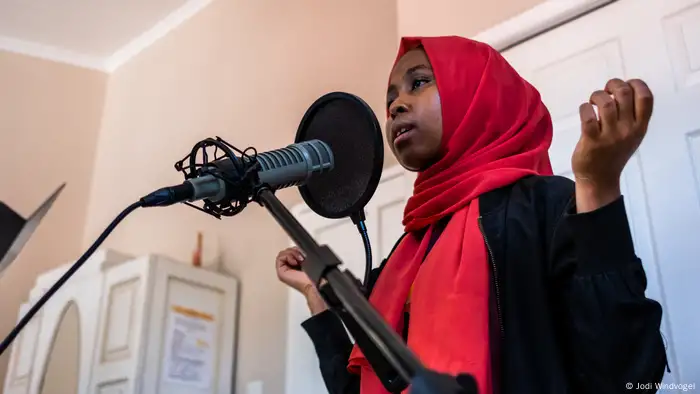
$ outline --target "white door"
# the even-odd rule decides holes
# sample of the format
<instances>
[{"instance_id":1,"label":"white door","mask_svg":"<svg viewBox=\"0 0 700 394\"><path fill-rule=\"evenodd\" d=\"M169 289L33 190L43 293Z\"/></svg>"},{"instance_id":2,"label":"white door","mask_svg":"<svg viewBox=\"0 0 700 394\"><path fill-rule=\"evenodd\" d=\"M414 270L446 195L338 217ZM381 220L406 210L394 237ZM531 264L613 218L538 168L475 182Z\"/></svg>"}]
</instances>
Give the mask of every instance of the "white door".
<instances>
[{"instance_id":1,"label":"white door","mask_svg":"<svg viewBox=\"0 0 700 394\"><path fill-rule=\"evenodd\" d=\"M395 167L383 173L380 186L366 209L366 222L372 247L374 267L378 267L381 262L390 251L403 232L401 223L406 199L411 195L414 175L405 171L399 167ZM319 362L312 344L300 324L310 316L306 302L298 292L290 290L288 302L286 394L327 394L319 369ZM320 217L304 205L295 208L291 210L301 223L321 245L328 245L344 264L340 269L348 269L360 280L364 278L365 256L362 240L357 229L350 219L331 220Z\"/></svg>"},{"instance_id":2,"label":"white door","mask_svg":"<svg viewBox=\"0 0 700 394\"><path fill-rule=\"evenodd\" d=\"M655 94L656 102L653 120L645 141L625 171L623 190L637 251L644 263L648 280L648 295L662 303L664 310L662 329L667 342L672 372L666 376L666 382L687 383L700 382L700 313L695 301L700 299L700 166L700 0L622 0L507 51L504 55L519 72L539 89L554 118L555 138L550 151L556 173L571 177L570 158L580 134L578 107L595 90L602 89L608 79L615 77L626 79L641 78L647 81Z\"/></svg>"}]
</instances>

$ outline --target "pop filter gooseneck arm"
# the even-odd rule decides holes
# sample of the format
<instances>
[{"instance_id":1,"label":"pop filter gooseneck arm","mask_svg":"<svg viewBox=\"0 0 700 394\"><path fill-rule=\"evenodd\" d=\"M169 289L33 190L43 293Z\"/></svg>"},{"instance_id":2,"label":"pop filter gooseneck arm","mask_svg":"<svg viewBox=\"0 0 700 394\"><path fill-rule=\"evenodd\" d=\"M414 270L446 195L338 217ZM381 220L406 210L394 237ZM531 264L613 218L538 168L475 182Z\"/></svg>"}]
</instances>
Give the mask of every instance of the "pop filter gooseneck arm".
<instances>
[{"instance_id":1,"label":"pop filter gooseneck arm","mask_svg":"<svg viewBox=\"0 0 700 394\"><path fill-rule=\"evenodd\" d=\"M363 208L361 210L351 215L351 220L355 225L359 232L363 242L365 253L365 267L363 283L366 290L370 281L373 262L373 259L370 240L367 228L365 222L365 213Z\"/></svg>"}]
</instances>

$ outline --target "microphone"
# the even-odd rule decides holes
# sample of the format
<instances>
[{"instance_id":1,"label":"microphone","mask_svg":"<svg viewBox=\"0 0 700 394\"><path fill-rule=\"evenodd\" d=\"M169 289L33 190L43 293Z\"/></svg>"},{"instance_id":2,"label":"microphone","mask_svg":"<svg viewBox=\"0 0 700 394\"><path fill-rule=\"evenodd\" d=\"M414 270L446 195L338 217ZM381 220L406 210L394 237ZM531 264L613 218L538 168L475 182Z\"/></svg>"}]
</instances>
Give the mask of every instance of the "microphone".
<instances>
[{"instance_id":1,"label":"microphone","mask_svg":"<svg viewBox=\"0 0 700 394\"><path fill-rule=\"evenodd\" d=\"M292 144L284 148L258 154L253 158L244 154L240 159L234 156L220 158L205 164L196 171L195 176L178 185L159 189L148 195L141 198L144 207L167 206L183 202L193 202L205 199L214 204L232 200L249 199L252 195L252 190L247 190L240 182L245 174L240 173L241 168L256 168L258 181L274 190L303 185L313 176L331 171L334 167L334 156L332 150L325 142L316 139Z\"/></svg>"}]
</instances>

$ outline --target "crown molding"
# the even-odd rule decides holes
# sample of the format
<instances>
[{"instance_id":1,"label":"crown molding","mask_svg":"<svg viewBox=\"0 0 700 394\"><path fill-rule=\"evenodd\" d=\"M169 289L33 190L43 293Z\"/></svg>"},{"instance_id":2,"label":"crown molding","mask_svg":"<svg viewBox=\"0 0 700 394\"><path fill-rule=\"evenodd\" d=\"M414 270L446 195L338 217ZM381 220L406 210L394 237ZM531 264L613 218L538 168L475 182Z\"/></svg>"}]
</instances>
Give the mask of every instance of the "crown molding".
<instances>
[{"instance_id":1,"label":"crown molding","mask_svg":"<svg viewBox=\"0 0 700 394\"><path fill-rule=\"evenodd\" d=\"M109 56L105 57L94 56L76 52L57 47L49 46L34 42L19 40L13 38L0 36L0 50L29 56L99 71L111 73L165 36L208 6L214 0L190 0L158 22L151 28L144 32Z\"/></svg>"},{"instance_id":2,"label":"crown molding","mask_svg":"<svg viewBox=\"0 0 700 394\"><path fill-rule=\"evenodd\" d=\"M474 40L486 43L499 51L504 51L546 32L596 10L619 0L547 0L542 3L514 17L492 27L474 36Z\"/></svg>"},{"instance_id":3,"label":"crown molding","mask_svg":"<svg viewBox=\"0 0 700 394\"><path fill-rule=\"evenodd\" d=\"M39 44L34 42L19 40L8 37L0 36L0 50L24 55L37 58L94 70L105 71L105 62L103 58L83 54L70 51L62 48Z\"/></svg>"},{"instance_id":4,"label":"crown molding","mask_svg":"<svg viewBox=\"0 0 700 394\"><path fill-rule=\"evenodd\" d=\"M171 13L148 30L137 37L106 59L104 63L105 71L109 73L113 72L144 50L149 47L175 29L208 6L214 0L189 0L182 6Z\"/></svg>"}]
</instances>

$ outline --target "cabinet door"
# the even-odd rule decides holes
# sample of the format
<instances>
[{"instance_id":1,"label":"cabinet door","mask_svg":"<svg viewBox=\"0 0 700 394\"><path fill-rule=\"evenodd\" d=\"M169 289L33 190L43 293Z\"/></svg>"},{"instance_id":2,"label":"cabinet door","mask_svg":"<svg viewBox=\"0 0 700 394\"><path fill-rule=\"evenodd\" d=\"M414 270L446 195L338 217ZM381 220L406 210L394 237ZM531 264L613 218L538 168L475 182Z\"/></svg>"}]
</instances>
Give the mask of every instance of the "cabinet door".
<instances>
[{"instance_id":1,"label":"cabinet door","mask_svg":"<svg viewBox=\"0 0 700 394\"><path fill-rule=\"evenodd\" d=\"M18 336L10 348L10 357L4 387L4 393L9 394L28 394L33 377L37 372L36 361L37 344L40 338L41 323L44 312L40 310L34 317L25 327ZM20 306L17 322L28 312L31 307L30 303L25 303Z\"/></svg>"},{"instance_id":2,"label":"cabinet door","mask_svg":"<svg viewBox=\"0 0 700 394\"><path fill-rule=\"evenodd\" d=\"M143 388L140 394L215 394L232 392L236 330L235 323L238 310L238 282L233 278L158 257L152 269L152 295L147 316L148 328L144 334L146 339L146 352L143 363L139 369L142 374Z\"/></svg>"},{"instance_id":3,"label":"cabinet door","mask_svg":"<svg viewBox=\"0 0 700 394\"><path fill-rule=\"evenodd\" d=\"M97 394L125 393L139 393L139 385L136 378L138 371L139 359L144 347L143 336L145 308L148 297L148 265L139 259L119 265L106 271L100 304L100 312L97 337L93 354L93 372L90 392Z\"/></svg>"}]
</instances>

